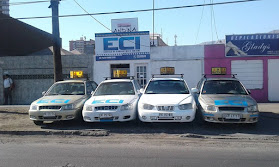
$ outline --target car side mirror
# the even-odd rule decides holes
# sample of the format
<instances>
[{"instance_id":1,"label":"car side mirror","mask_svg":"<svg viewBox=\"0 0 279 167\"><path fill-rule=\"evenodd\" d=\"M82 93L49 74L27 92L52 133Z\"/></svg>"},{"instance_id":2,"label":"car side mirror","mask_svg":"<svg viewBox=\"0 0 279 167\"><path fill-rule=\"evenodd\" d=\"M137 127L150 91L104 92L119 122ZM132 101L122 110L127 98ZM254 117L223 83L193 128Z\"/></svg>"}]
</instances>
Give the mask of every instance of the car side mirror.
<instances>
[{"instance_id":1,"label":"car side mirror","mask_svg":"<svg viewBox=\"0 0 279 167\"><path fill-rule=\"evenodd\" d=\"M46 91L43 91L42 93L43 97L46 93Z\"/></svg>"},{"instance_id":2,"label":"car side mirror","mask_svg":"<svg viewBox=\"0 0 279 167\"><path fill-rule=\"evenodd\" d=\"M196 88L192 88L191 91L193 93L198 93L200 91Z\"/></svg>"},{"instance_id":3,"label":"car side mirror","mask_svg":"<svg viewBox=\"0 0 279 167\"><path fill-rule=\"evenodd\" d=\"M144 93L144 89L142 87L140 90L141 95L142 94Z\"/></svg>"}]
</instances>

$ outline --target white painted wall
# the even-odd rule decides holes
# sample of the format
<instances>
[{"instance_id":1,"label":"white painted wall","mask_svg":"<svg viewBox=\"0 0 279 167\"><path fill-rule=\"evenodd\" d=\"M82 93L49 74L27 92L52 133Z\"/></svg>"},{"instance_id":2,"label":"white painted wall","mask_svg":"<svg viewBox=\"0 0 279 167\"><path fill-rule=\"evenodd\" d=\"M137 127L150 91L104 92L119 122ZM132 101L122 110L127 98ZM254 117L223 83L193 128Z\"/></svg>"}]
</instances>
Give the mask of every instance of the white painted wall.
<instances>
[{"instance_id":1,"label":"white painted wall","mask_svg":"<svg viewBox=\"0 0 279 167\"><path fill-rule=\"evenodd\" d=\"M188 59L186 60L193 59L203 59L204 57L204 45L188 45L186 46L165 46L155 47L151 47L151 59L154 60L183 60Z\"/></svg>"},{"instance_id":2,"label":"white painted wall","mask_svg":"<svg viewBox=\"0 0 279 167\"><path fill-rule=\"evenodd\" d=\"M152 74L160 74L160 68L168 66L171 67L175 67L175 73L181 73L185 75L184 77L188 84L189 88L195 87L195 86L202 76L204 72L204 64L203 60L204 56L204 45L194 45L192 46L169 46L151 47L150 56L150 60L128 60L100 61L96 61L94 56L94 69L93 71L94 75L94 79L98 84L105 79L103 78L110 75L110 64L130 64L130 75L135 77L135 66L139 64L147 64L147 80L149 80Z\"/></svg>"},{"instance_id":3,"label":"white painted wall","mask_svg":"<svg viewBox=\"0 0 279 167\"><path fill-rule=\"evenodd\" d=\"M279 101L279 87L278 89L279 83L279 73L278 75L279 67L279 60L277 59L271 59L269 60L268 61L268 100L271 101Z\"/></svg>"},{"instance_id":4,"label":"white painted wall","mask_svg":"<svg viewBox=\"0 0 279 167\"><path fill-rule=\"evenodd\" d=\"M104 80L105 78L103 77L111 77L111 68L110 70L111 64L130 64L130 76L135 76L135 64L148 64L147 71L149 72L150 66L149 68L150 60L123 60L105 61L96 61L96 58L94 61L93 75L94 81L98 83L98 84ZM146 74L149 76L150 76L150 73Z\"/></svg>"},{"instance_id":5,"label":"white painted wall","mask_svg":"<svg viewBox=\"0 0 279 167\"><path fill-rule=\"evenodd\" d=\"M184 60L182 61L153 61L152 64L152 69L151 69L154 74L159 74L160 72L160 68L163 67L175 67L175 73L178 74L184 74L184 78L186 81L190 89L195 87L199 80L200 80L203 73L203 61L201 60Z\"/></svg>"},{"instance_id":6,"label":"white painted wall","mask_svg":"<svg viewBox=\"0 0 279 167\"><path fill-rule=\"evenodd\" d=\"M231 62L232 75L233 74L237 74L237 76L236 76L244 85L247 89L262 89L263 87L263 61L261 60L235 60Z\"/></svg>"}]
</instances>

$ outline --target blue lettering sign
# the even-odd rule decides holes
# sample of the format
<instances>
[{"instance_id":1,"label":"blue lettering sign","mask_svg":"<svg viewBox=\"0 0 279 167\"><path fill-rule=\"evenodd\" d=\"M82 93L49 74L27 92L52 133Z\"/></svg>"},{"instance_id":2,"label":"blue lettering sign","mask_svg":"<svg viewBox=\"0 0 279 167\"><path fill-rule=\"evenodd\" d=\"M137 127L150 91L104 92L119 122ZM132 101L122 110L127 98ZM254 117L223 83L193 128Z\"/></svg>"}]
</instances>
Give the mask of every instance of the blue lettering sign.
<instances>
[{"instance_id":1,"label":"blue lettering sign","mask_svg":"<svg viewBox=\"0 0 279 167\"><path fill-rule=\"evenodd\" d=\"M109 41L116 41L119 39L117 38L104 38L103 40L104 50L118 50L118 47L110 47L108 46L113 46L113 43Z\"/></svg>"},{"instance_id":2,"label":"blue lettering sign","mask_svg":"<svg viewBox=\"0 0 279 167\"><path fill-rule=\"evenodd\" d=\"M62 103L66 104L71 100L68 99L45 99L38 101L37 104L46 103L50 103L61 104L59 103L64 104Z\"/></svg>"},{"instance_id":3,"label":"blue lettering sign","mask_svg":"<svg viewBox=\"0 0 279 167\"><path fill-rule=\"evenodd\" d=\"M119 38L104 38L103 41L104 50L129 50L140 49L140 37L120 37L122 38L117 39ZM113 41L117 41L118 39L119 43L119 47L112 47L113 45ZM128 46L125 46L125 41L127 41L132 45Z\"/></svg>"},{"instance_id":4,"label":"blue lettering sign","mask_svg":"<svg viewBox=\"0 0 279 167\"><path fill-rule=\"evenodd\" d=\"M94 104L105 104L103 103L110 104L121 104L125 101L124 100L114 99L109 99L107 100L95 100L91 103Z\"/></svg>"},{"instance_id":5,"label":"blue lettering sign","mask_svg":"<svg viewBox=\"0 0 279 167\"><path fill-rule=\"evenodd\" d=\"M242 101L232 100L215 100L215 104L216 106L221 105L225 105L240 106L246 106L247 108L248 105L246 101Z\"/></svg>"}]
</instances>

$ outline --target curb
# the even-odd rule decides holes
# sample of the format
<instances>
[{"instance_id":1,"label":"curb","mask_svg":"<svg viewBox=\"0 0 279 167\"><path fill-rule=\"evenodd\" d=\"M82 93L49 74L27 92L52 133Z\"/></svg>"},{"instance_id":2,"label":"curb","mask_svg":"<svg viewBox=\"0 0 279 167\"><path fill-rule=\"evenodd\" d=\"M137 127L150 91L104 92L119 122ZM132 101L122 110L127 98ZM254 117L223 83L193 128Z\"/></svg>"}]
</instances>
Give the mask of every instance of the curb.
<instances>
[{"instance_id":1,"label":"curb","mask_svg":"<svg viewBox=\"0 0 279 167\"><path fill-rule=\"evenodd\" d=\"M0 131L0 136L1 134L6 135L58 135L71 136L75 135L76 136L94 136L96 137L109 136L109 132L108 131L100 130L68 130L66 131Z\"/></svg>"}]
</instances>

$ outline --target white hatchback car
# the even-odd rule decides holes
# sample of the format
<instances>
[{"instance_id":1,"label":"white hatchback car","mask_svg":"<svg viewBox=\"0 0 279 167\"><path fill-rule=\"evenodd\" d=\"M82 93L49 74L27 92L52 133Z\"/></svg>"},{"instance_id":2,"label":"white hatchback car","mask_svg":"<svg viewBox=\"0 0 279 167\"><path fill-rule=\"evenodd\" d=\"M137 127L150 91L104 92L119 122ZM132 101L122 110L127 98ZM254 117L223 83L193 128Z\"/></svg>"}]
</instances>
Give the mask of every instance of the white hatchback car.
<instances>
[{"instance_id":1,"label":"white hatchback car","mask_svg":"<svg viewBox=\"0 0 279 167\"><path fill-rule=\"evenodd\" d=\"M149 82L140 99L138 105L138 109L139 119L144 122L190 122L194 120L196 111L196 104L192 95L184 79L182 78L152 78Z\"/></svg>"},{"instance_id":2,"label":"white hatchback car","mask_svg":"<svg viewBox=\"0 0 279 167\"><path fill-rule=\"evenodd\" d=\"M139 90L140 87L137 81L133 79L113 79L109 80L106 80L100 83L96 90L92 96L85 104L82 112L84 121L89 122L110 122L117 121L121 122L134 120L136 117L138 100L141 94Z\"/></svg>"}]
</instances>

